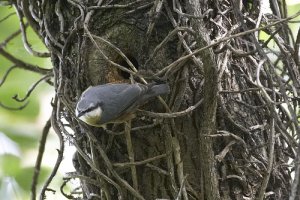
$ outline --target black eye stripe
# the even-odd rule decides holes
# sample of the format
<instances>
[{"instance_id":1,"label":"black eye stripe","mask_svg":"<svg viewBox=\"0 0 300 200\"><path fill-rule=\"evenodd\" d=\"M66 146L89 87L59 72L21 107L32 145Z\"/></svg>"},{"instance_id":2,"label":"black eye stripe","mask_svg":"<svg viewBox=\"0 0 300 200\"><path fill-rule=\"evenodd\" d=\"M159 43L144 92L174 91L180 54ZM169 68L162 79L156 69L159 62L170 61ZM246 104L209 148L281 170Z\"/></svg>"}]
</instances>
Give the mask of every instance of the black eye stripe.
<instances>
[{"instance_id":1,"label":"black eye stripe","mask_svg":"<svg viewBox=\"0 0 300 200\"><path fill-rule=\"evenodd\" d=\"M100 106L104 104L101 102L99 103L94 106L87 109L83 111L82 110L82 114L88 113L89 112L99 107L102 107Z\"/></svg>"},{"instance_id":2,"label":"black eye stripe","mask_svg":"<svg viewBox=\"0 0 300 200\"><path fill-rule=\"evenodd\" d=\"M91 107L86 110L85 109L85 113L89 112L97 108L98 106L97 105L92 107Z\"/></svg>"}]
</instances>

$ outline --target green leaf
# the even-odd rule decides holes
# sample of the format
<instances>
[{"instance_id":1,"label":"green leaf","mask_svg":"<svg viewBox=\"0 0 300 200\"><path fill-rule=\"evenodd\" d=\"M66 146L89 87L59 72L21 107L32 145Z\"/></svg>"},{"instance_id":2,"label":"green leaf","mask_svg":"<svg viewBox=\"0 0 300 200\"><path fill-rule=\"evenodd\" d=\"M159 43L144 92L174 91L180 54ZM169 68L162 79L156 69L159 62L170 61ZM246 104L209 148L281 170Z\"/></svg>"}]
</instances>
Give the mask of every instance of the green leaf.
<instances>
[{"instance_id":1,"label":"green leaf","mask_svg":"<svg viewBox=\"0 0 300 200\"><path fill-rule=\"evenodd\" d=\"M26 191L29 191L31 187L32 179L33 177L34 167L26 167L28 168L23 168L19 173L15 175L15 178L17 182L20 186L20 187ZM48 176L48 175L50 172L50 170L43 167L40 172L39 179L38 178L38 183L44 183L44 182Z\"/></svg>"},{"instance_id":2,"label":"green leaf","mask_svg":"<svg viewBox=\"0 0 300 200\"><path fill-rule=\"evenodd\" d=\"M5 154L0 156L1 169L3 173L4 176L11 176L13 177L21 171L21 161L19 157L9 154Z\"/></svg>"},{"instance_id":3,"label":"green leaf","mask_svg":"<svg viewBox=\"0 0 300 200\"><path fill-rule=\"evenodd\" d=\"M39 134L38 133L34 134L30 134L36 132L36 130L28 128L23 128L25 127L19 128L15 127L11 127L5 126L7 127L1 127L0 125L0 130L8 137L13 141L18 144L21 151L21 152L25 152L29 150L31 150L37 147L39 139L41 138L37 137L35 136Z\"/></svg>"}]
</instances>

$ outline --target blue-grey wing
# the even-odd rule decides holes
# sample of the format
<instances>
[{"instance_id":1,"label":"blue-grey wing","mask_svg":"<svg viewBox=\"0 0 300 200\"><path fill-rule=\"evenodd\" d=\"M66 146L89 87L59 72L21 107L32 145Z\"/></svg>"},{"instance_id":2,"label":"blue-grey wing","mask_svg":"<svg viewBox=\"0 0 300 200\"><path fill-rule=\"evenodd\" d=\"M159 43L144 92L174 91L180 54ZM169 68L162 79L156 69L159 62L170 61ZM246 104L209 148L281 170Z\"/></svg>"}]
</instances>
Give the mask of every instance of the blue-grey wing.
<instances>
[{"instance_id":1,"label":"blue-grey wing","mask_svg":"<svg viewBox=\"0 0 300 200\"><path fill-rule=\"evenodd\" d=\"M106 85L105 90L107 90L102 92L102 94L108 94L105 97L104 95L101 97L103 104L102 106L103 110L103 115L101 119L101 123L106 123L119 117L123 115L124 114L132 112L134 108L138 106L143 95L147 90L147 87L142 85L134 84L111 84L110 86Z\"/></svg>"}]
</instances>

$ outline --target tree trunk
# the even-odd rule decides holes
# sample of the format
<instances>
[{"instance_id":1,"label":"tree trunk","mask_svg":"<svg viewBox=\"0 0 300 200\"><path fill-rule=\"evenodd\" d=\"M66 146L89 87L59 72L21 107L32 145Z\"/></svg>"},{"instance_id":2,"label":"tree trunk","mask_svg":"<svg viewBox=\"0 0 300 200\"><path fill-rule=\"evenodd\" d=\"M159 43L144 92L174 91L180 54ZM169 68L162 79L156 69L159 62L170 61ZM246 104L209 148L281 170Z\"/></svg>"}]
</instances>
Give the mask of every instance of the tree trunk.
<instances>
[{"instance_id":1,"label":"tree trunk","mask_svg":"<svg viewBox=\"0 0 300 200\"><path fill-rule=\"evenodd\" d=\"M291 100L287 98L285 90L291 91L288 84L299 84L299 72L291 55L286 58L284 65L285 73L277 74L278 65L267 57L266 52L269 48L259 42L255 31L229 38L230 36L259 27L253 21L260 23L262 8L253 1L216 1L202 0L168 1L164 0L126 1L31 1L26 0L16 2L34 29L45 42L51 52L56 96L54 103L53 127L78 149L74 157L75 174L68 178L79 178L82 192L79 196L84 199L198 199L207 200L228 199L288 199L291 189L291 169L287 167L288 159L294 159L296 155L296 136L299 131L297 120L287 120L285 109L275 102L284 101L290 106ZM149 102L140 109L164 114L159 115L141 111L137 111L137 117L128 123L108 126L107 130L88 126L74 117L75 103L87 86L115 82L133 82L142 82L167 81L171 88L170 94ZM288 34L280 29L274 40L284 40L288 44ZM285 86L281 79L284 74L295 74ZM263 17L264 26L270 24L268 15ZM293 96L299 95L299 87L294 87ZM290 114L296 113L296 107L292 106L289 110ZM265 30L270 35L275 32L270 28ZM300 99L293 101L298 105ZM271 14L280 18L287 17ZM63 118L68 124L62 122Z\"/></svg>"}]
</instances>

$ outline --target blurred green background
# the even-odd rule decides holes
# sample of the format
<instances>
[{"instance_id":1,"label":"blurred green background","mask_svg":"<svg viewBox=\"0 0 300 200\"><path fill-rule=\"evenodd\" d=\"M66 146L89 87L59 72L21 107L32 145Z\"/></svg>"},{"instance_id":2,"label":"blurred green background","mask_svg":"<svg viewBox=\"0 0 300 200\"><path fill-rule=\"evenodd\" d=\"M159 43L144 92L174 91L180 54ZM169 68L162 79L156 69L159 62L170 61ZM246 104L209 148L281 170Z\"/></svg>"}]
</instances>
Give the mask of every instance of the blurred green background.
<instances>
[{"instance_id":1,"label":"blurred green background","mask_svg":"<svg viewBox=\"0 0 300 200\"><path fill-rule=\"evenodd\" d=\"M37 154L39 141L41 137L42 130L51 113L51 100L54 95L53 88L45 82L41 82L36 88L28 99L29 103L23 110L11 111L0 107L0 199L11 200L23 200L30 199L30 194L31 182L34 169L35 161ZM4 83L0 88L0 102L6 106L15 107L19 107L24 104L16 101L11 98L17 94L19 98L23 98L31 86L43 76L21 69L15 68L9 75ZM8 52L19 59L31 64L37 65L44 68L52 68L50 58L38 58L31 55L26 51L23 45L21 35L19 35L5 45L4 50ZM37 190L38 194L45 180L49 175L56 160L59 143L55 133L51 130L48 137ZM12 14L8 19L1 21L5 17L14 12L14 7L0 7L0 45L8 36L20 29L17 14ZM41 41L36 35L31 28L27 28L28 38L29 42L34 50L41 52L48 51ZM62 183L62 176L58 175L54 180L50 187L58 191L54 194L47 192L47 199L64 199L60 193L59 188ZM13 65L12 63L0 55L0 83L6 71ZM60 174L73 170L69 159L67 164L60 167Z\"/></svg>"},{"instance_id":2,"label":"blurred green background","mask_svg":"<svg viewBox=\"0 0 300 200\"><path fill-rule=\"evenodd\" d=\"M28 106L22 110L18 111L9 111L0 107L0 198L7 200L25 200L30 198L30 192L31 182L35 161L37 154L38 145L43 127L50 116L51 110L50 101L54 94L53 88L46 83L41 83L34 91L30 97ZM41 75L20 69L14 69L0 88L0 102L5 105L13 107L18 107L24 104L15 101L11 98L17 94L22 98L33 83L40 79ZM27 53L23 46L21 35L19 35L6 45L4 49L16 57L29 63L38 65L45 68L52 68L50 59L40 58L34 57ZM38 193L43 183L48 176L56 160L57 153L56 149L59 149L59 143L55 134L52 130L48 137L42 168L41 175L39 179ZM47 192L47 199L64 199L58 190L62 182L62 174L73 170L71 159L74 149L66 145L64 160L59 170L61 175L56 177L50 187L58 192L54 194ZM19 22L15 13L6 20L0 22L0 44L11 34L19 29ZM28 39L33 49L42 52L48 51L43 44L29 27L27 30L28 35ZM12 64L0 55L0 81L4 74ZM288 7L289 15L292 15L300 10L300 6L299 1L294 0L290 0L289 3L294 3ZM14 9L10 7L0 7L0 21L10 13L14 13ZM296 36L299 27L299 23L289 23ZM264 40L264 35L259 36Z\"/></svg>"}]
</instances>

